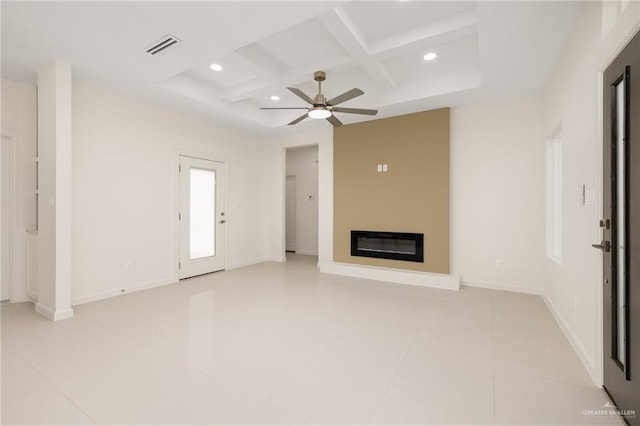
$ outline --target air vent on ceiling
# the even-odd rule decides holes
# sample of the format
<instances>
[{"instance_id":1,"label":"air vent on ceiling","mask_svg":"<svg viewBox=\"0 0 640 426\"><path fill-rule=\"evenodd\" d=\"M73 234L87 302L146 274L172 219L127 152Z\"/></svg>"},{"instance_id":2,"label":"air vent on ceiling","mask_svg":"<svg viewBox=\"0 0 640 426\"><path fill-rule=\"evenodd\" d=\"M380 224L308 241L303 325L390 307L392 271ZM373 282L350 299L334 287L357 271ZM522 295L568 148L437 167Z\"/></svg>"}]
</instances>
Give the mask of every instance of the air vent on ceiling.
<instances>
[{"instance_id":1,"label":"air vent on ceiling","mask_svg":"<svg viewBox=\"0 0 640 426\"><path fill-rule=\"evenodd\" d=\"M153 43L146 51L148 54L154 55L176 44L181 42L181 40L174 36L170 34Z\"/></svg>"}]
</instances>

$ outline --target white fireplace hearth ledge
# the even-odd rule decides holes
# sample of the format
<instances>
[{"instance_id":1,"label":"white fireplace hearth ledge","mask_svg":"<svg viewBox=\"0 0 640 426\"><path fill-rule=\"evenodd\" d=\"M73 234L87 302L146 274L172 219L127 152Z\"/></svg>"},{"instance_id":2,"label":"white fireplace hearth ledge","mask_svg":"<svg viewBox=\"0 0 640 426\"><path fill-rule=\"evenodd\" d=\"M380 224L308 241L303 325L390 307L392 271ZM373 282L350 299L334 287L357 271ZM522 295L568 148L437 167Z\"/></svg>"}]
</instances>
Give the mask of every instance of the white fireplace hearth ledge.
<instances>
[{"instance_id":1,"label":"white fireplace hearth ledge","mask_svg":"<svg viewBox=\"0 0 640 426\"><path fill-rule=\"evenodd\" d=\"M460 278L454 275L405 270L399 269L334 262L319 263L320 272L324 273L395 283L425 287L459 291L460 287Z\"/></svg>"}]
</instances>

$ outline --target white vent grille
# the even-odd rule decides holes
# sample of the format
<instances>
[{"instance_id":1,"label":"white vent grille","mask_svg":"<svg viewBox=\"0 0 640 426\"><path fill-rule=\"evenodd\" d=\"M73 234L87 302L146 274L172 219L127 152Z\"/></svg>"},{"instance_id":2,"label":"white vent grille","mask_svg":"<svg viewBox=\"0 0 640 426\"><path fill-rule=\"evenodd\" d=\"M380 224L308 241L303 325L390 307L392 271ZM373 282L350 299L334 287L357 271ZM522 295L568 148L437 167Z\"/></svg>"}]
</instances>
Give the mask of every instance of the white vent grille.
<instances>
[{"instance_id":1,"label":"white vent grille","mask_svg":"<svg viewBox=\"0 0 640 426\"><path fill-rule=\"evenodd\" d=\"M155 55L168 48L177 44L182 41L176 37L172 35L168 35L155 42L147 48L146 52L152 55Z\"/></svg>"}]
</instances>

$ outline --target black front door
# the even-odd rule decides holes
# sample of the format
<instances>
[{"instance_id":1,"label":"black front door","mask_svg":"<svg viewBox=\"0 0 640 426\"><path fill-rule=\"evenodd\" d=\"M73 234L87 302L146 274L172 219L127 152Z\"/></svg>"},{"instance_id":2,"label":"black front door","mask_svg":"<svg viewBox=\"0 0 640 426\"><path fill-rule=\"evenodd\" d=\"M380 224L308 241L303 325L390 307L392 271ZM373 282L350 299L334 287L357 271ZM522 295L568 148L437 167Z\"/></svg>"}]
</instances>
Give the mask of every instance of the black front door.
<instances>
[{"instance_id":1,"label":"black front door","mask_svg":"<svg viewBox=\"0 0 640 426\"><path fill-rule=\"evenodd\" d=\"M604 387L630 425L640 425L640 35L638 33L607 69L604 74L603 97L604 101L603 210L603 241L597 247L603 251L603 275Z\"/></svg>"}]
</instances>

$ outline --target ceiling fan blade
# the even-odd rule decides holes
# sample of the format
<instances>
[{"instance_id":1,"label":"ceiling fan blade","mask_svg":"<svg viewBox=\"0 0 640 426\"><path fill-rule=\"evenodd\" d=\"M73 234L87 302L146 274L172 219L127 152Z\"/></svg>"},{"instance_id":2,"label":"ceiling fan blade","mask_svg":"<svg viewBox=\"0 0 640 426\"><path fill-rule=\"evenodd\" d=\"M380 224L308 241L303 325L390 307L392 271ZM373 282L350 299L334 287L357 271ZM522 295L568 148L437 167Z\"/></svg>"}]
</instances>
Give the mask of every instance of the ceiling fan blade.
<instances>
[{"instance_id":1,"label":"ceiling fan blade","mask_svg":"<svg viewBox=\"0 0 640 426\"><path fill-rule=\"evenodd\" d=\"M260 110L292 110L303 109L307 110L310 108L304 107L261 107Z\"/></svg>"},{"instance_id":2,"label":"ceiling fan blade","mask_svg":"<svg viewBox=\"0 0 640 426\"><path fill-rule=\"evenodd\" d=\"M370 109L348 108L336 107L331 110L335 112L348 113L356 114L371 115L376 115L378 111L379 110Z\"/></svg>"},{"instance_id":3,"label":"ceiling fan blade","mask_svg":"<svg viewBox=\"0 0 640 426\"><path fill-rule=\"evenodd\" d=\"M333 115L325 119L328 121L335 127L341 126L343 124L338 118Z\"/></svg>"},{"instance_id":4,"label":"ceiling fan blade","mask_svg":"<svg viewBox=\"0 0 640 426\"><path fill-rule=\"evenodd\" d=\"M306 102L313 105L313 99L308 96L303 92L299 89L291 87L287 87L287 89L302 99Z\"/></svg>"},{"instance_id":5,"label":"ceiling fan blade","mask_svg":"<svg viewBox=\"0 0 640 426\"><path fill-rule=\"evenodd\" d=\"M308 115L306 114L303 115L294 120L287 124L290 125L294 125L300 122L308 117Z\"/></svg>"},{"instance_id":6,"label":"ceiling fan blade","mask_svg":"<svg viewBox=\"0 0 640 426\"><path fill-rule=\"evenodd\" d=\"M332 106L342 103L364 94L363 90L356 88L354 88L342 94L335 97L327 102L327 105Z\"/></svg>"}]
</instances>

